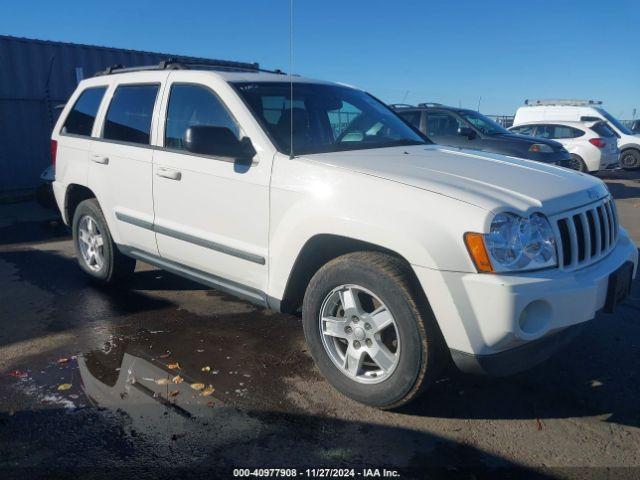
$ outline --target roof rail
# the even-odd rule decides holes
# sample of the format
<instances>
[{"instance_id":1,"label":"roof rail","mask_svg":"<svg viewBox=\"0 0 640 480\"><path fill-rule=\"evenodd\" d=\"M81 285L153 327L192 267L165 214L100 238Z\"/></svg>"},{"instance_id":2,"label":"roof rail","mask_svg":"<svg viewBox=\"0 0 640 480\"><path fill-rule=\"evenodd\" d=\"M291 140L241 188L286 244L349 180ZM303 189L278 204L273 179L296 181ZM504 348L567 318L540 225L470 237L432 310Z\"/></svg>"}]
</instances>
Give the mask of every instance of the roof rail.
<instances>
[{"instance_id":1,"label":"roof rail","mask_svg":"<svg viewBox=\"0 0 640 480\"><path fill-rule=\"evenodd\" d=\"M602 105L602 101L596 100L567 99L566 99L526 99L524 103L528 106L583 106L598 105Z\"/></svg>"},{"instance_id":2,"label":"roof rail","mask_svg":"<svg viewBox=\"0 0 640 480\"><path fill-rule=\"evenodd\" d=\"M418 107L438 107L443 106L443 104L434 102L423 102L418 104Z\"/></svg>"},{"instance_id":3,"label":"roof rail","mask_svg":"<svg viewBox=\"0 0 640 480\"><path fill-rule=\"evenodd\" d=\"M184 70L191 69L244 72L253 72L262 71L271 73L284 74L284 72L277 70L272 71L260 69L258 63L249 63L228 61L214 60L203 61L202 63L195 63L183 62L178 59L172 58L168 58L155 65L125 67L120 64L113 65L107 68L103 71L97 72L94 76L99 76L122 73L142 71L165 70Z\"/></svg>"},{"instance_id":4,"label":"roof rail","mask_svg":"<svg viewBox=\"0 0 640 480\"><path fill-rule=\"evenodd\" d=\"M392 108L415 108L414 106L410 104L400 103L397 103L388 105Z\"/></svg>"}]
</instances>

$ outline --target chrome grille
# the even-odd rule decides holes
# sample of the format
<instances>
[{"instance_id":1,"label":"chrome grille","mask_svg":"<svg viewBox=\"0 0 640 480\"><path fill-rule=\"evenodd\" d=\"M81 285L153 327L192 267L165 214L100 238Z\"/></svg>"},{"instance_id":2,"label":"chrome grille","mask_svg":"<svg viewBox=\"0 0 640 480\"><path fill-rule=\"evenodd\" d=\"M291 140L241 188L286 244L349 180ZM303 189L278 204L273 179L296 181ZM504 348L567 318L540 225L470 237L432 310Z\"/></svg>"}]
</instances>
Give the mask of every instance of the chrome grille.
<instances>
[{"instance_id":1,"label":"chrome grille","mask_svg":"<svg viewBox=\"0 0 640 480\"><path fill-rule=\"evenodd\" d=\"M558 263L562 269L571 270L590 265L606 255L614 248L618 238L618 221L615 203L610 196L598 202L579 209L573 210L554 217L554 222L556 226L556 236L558 240Z\"/></svg>"}]
</instances>

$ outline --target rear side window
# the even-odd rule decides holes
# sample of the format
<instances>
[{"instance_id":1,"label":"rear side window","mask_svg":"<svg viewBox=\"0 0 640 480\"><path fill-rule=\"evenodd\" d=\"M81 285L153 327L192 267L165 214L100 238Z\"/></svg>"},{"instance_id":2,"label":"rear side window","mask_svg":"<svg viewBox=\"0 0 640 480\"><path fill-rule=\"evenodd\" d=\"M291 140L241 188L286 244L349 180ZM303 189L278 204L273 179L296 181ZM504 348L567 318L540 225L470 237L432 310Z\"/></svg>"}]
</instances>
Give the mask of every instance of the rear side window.
<instances>
[{"instance_id":1,"label":"rear side window","mask_svg":"<svg viewBox=\"0 0 640 480\"><path fill-rule=\"evenodd\" d=\"M615 137L615 134L612 129L608 127L605 123L598 123L589 128L601 137Z\"/></svg>"},{"instance_id":2,"label":"rear side window","mask_svg":"<svg viewBox=\"0 0 640 480\"><path fill-rule=\"evenodd\" d=\"M90 136L95 120L97 112L107 87L96 87L84 90L69 113L62 128L61 133L86 136Z\"/></svg>"},{"instance_id":3,"label":"rear side window","mask_svg":"<svg viewBox=\"0 0 640 480\"><path fill-rule=\"evenodd\" d=\"M576 138L584 135L585 132L575 128L567 126L560 125L556 125L553 130L553 138L559 139L563 139Z\"/></svg>"},{"instance_id":4,"label":"rear side window","mask_svg":"<svg viewBox=\"0 0 640 480\"><path fill-rule=\"evenodd\" d=\"M203 125L229 128L235 135L239 137L239 128L223 104L213 92L205 87L194 85L182 85L178 84L172 86L168 105L165 132L165 147L175 149L184 149L183 140L185 132L189 127Z\"/></svg>"},{"instance_id":5,"label":"rear side window","mask_svg":"<svg viewBox=\"0 0 640 480\"><path fill-rule=\"evenodd\" d=\"M565 139L576 138L584 135L585 132L575 128L567 126L561 125L538 125L535 136L548 139Z\"/></svg>"},{"instance_id":6,"label":"rear side window","mask_svg":"<svg viewBox=\"0 0 640 480\"><path fill-rule=\"evenodd\" d=\"M536 125L526 125L528 126L523 126L511 128L510 131L514 133L520 134L522 135L535 136Z\"/></svg>"},{"instance_id":7,"label":"rear side window","mask_svg":"<svg viewBox=\"0 0 640 480\"><path fill-rule=\"evenodd\" d=\"M159 85L126 85L117 87L110 104L105 121L102 138L106 139L139 144L149 144L152 115Z\"/></svg>"}]
</instances>

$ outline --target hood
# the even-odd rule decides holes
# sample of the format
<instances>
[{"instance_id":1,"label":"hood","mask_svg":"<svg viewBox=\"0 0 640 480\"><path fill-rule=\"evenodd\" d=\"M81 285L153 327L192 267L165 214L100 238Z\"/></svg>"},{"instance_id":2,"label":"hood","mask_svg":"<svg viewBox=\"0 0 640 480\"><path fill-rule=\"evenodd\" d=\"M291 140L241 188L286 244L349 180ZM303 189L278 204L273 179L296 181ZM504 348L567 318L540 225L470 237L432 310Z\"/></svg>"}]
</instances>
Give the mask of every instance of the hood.
<instances>
[{"instance_id":1,"label":"hood","mask_svg":"<svg viewBox=\"0 0 640 480\"><path fill-rule=\"evenodd\" d=\"M555 152L560 151L564 148L561 143L553 140L530 136L513 133L503 133L491 136L491 138L497 138L508 139L509 141L520 142L527 145L536 144L534 143L544 144L548 145L552 147Z\"/></svg>"},{"instance_id":2,"label":"hood","mask_svg":"<svg viewBox=\"0 0 640 480\"><path fill-rule=\"evenodd\" d=\"M439 145L421 145L406 147L399 147L306 155L308 159L341 168L386 179L457 199L491 211L509 209L524 213L531 209L540 210L549 215L590 203L609 194L602 181L587 174L538 162L501 155L446 147Z\"/></svg>"}]
</instances>

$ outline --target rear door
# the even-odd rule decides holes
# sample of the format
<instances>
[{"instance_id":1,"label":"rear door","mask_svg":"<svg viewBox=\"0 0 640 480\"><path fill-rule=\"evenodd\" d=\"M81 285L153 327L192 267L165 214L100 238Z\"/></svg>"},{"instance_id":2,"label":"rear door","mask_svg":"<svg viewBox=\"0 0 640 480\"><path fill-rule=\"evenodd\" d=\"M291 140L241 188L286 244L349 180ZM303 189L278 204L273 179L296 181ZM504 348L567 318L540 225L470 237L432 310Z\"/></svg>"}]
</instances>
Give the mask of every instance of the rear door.
<instances>
[{"instance_id":1,"label":"rear door","mask_svg":"<svg viewBox=\"0 0 640 480\"><path fill-rule=\"evenodd\" d=\"M113 85L108 93L109 101L102 114L103 118L99 138L94 141L91 149L89 166L89 185L99 200L115 242L134 249L156 254L158 251L153 230L154 214L152 192L152 173L154 152L151 146L153 125L157 120L157 112L162 84L161 77L166 73L136 73L136 82L125 82Z\"/></svg>"}]
</instances>

